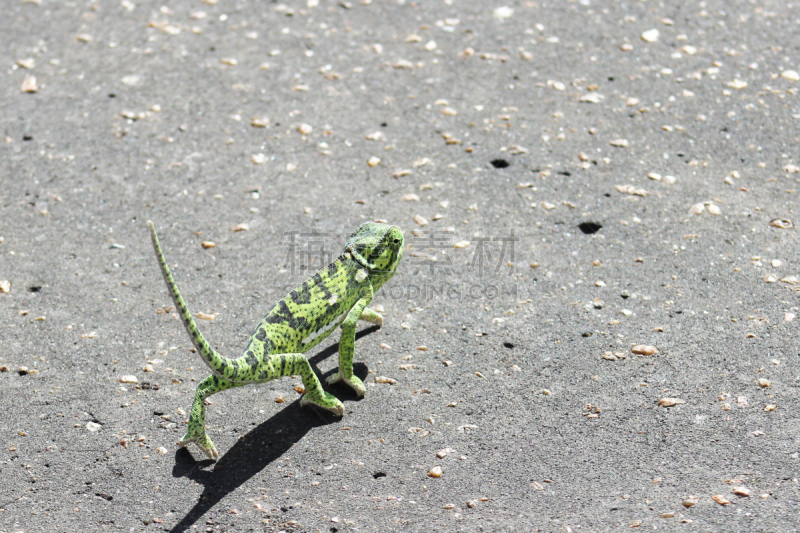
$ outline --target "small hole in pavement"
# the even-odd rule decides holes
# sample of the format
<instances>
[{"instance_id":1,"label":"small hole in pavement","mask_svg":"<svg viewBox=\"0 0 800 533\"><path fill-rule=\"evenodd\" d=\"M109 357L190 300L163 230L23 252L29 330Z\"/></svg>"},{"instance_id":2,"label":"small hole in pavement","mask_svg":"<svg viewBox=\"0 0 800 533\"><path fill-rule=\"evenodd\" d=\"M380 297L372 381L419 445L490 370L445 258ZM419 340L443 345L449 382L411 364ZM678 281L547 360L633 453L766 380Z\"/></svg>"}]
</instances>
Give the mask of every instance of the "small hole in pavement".
<instances>
[{"instance_id":1,"label":"small hole in pavement","mask_svg":"<svg viewBox=\"0 0 800 533\"><path fill-rule=\"evenodd\" d=\"M490 162L493 167L496 168L506 168L511 165L510 164L508 160L503 159L495 159Z\"/></svg>"},{"instance_id":2,"label":"small hole in pavement","mask_svg":"<svg viewBox=\"0 0 800 533\"><path fill-rule=\"evenodd\" d=\"M509 342L504 342L503 345L504 347L509 349L513 349L515 346L513 343Z\"/></svg>"},{"instance_id":3,"label":"small hole in pavement","mask_svg":"<svg viewBox=\"0 0 800 533\"><path fill-rule=\"evenodd\" d=\"M583 222L578 225L578 228L585 234L594 234L602 228L602 225L596 222Z\"/></svg>"},{"instance_id":4,"label":"small hole in pavement","mask_svg":"<svg viewBox=\"0 0 800 533\"><path fill-rule=\"evenodd\" d=\"M387 476L386 475L386 474L382 472L377 472L373 474L373 478L375 479L379 479Z\"/></svg>"}]
</instances>

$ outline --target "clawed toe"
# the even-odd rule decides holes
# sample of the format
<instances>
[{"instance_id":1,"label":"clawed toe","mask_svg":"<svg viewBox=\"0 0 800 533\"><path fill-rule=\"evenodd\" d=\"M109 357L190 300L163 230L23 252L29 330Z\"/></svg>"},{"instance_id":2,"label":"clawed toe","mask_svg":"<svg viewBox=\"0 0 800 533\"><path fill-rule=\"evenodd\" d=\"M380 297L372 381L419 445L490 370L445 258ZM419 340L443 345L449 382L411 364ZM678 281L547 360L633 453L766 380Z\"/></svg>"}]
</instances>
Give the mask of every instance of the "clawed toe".
<instances>
[{"instance_id":1,"label":"clawed toe","mask_svg":"<svg viewBox=\"0 0 800 533\"><path fill-rule=\"evenodd\" d=\"M178 443L179 447L183 448L187 447L191 443L195 443L198 447L209 459L213 461L217 459L219 455L214 443L205 435L192 438L187 435ZM205 445L201 444L202 441Z\"/></svg>"},{"instance_id":2,"label":"clawed toe","mask_svg":"<svg viewBox=\"0 0 800 533\"><path fill-rule=\"evenodd\" d=\"M312 398L307 392L302 398L300 403L301 407L309 405L319 407L338 416L343 416L344 412L344 405L335 397L328 393L323 393L325 398L319 399Z\"/></svg>"},{"instance_id":3,"label":"clawed toe","mask_svg":"<svg viewBox=\"0 0 800 533\"><path fill-rule=\"evenodd\" d=\"M354 390L359 398L363 397L366 391L365 387L361 379L354 375L348 378L341 377L341 373L337 372L326 379L326 382L329 386L339 382L347 384L350 388Z\"/></svg>"}]
</instances>

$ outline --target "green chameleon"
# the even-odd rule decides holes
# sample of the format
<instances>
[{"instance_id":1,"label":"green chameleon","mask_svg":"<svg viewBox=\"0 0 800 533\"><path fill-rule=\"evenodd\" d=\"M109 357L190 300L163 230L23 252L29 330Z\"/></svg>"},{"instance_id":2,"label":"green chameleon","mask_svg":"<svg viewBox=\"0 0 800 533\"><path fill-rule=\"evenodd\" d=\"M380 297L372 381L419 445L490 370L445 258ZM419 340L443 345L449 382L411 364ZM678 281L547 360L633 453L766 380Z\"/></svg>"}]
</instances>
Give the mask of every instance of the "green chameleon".
<instances>
[{"instance_id":1,"label":"green chameleon","mask_svg":"<svg viewBox=\"0 0 800 533\"><path fill-rule=\"evenodd\" d=\"M285 376L301 375L305 391L300 406L315 405L340 416L344 413L343 405L337 398L323 390L321 384L303 353L322 342L340 324L343 332L339 343L339 370L327 379L327 385L343 381L361 397L365 392L364 383L352 373L356 324L359 319L381 326L383 317L367 307L374 295L395 273L404 250L403 234L398 227L376 222L365 222L348 239L343 253L329 265L298 286L276 304L259 323L249 340L241 357L234 359L223 357L211 347L199 330L188 309L171 274L157 237L153 223L148 221L154 248L169 291L196 349L213 373L198 385L188 424L188 431L179 443L182 448L193 442L211 459L218 458L218 452L205 430L205 399L214 393L248 384L265 382Z\"/></svg>"}]
</instances>

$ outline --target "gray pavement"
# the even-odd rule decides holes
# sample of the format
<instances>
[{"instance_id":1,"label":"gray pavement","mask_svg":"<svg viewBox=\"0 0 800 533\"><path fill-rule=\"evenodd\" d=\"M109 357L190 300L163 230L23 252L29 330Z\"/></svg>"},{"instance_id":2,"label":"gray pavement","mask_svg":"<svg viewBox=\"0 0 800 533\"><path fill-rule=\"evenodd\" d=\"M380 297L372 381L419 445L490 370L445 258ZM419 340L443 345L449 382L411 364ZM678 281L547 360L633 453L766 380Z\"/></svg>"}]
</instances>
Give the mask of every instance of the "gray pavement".
<instances>
[{"instance_id":1,"label":"gray pavement","mask_svg":"<svg viewBox=\"0 0 800 533\"><path fill-rule=\"evenodd\" d=\"M792 531L800 528L800 465L798 299L800 256L797 236L800 132L798 6L782 2L570 1L565 2L391 1L109 1L7 0L0 28L0 307L0 531L322 531L615 531L632 527L672 531ZM207 428L222 456L215 465L193 450L176 449L196 384L208 374L173 311L147 237L147 219L155 221L169 262L191 310L209 315L199 325L218 351L237 357L257 321L290 287L309 277L363 220L382 219L403 227L408 247L397 275L374 300L386 314L383 328L362 327L356 345L356 372L369 384L363 400L335 386L347 409L341 420L300 407L295 378L227 391L211 398ZM337 333L308 356L321 376L335 369Z\"/></svg>"}]
</instances>

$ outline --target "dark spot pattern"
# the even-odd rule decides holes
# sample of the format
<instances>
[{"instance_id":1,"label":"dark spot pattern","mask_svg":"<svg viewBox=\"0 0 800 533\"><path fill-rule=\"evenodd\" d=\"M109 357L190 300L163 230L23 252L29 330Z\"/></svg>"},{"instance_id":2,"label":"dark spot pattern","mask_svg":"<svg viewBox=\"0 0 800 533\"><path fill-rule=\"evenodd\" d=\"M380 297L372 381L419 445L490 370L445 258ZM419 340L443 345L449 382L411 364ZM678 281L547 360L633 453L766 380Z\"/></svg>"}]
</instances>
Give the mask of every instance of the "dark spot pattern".
<instances>
[{"instance_id":1,"label":"dark spot pattern","mask_svg":"<svg viewBox=\"0 0 800 533\"><path fill-rule=\"evenodd\" d=\"M301 286L294 290L289 293L289 297L298 305L306 304L310 303L311 299L311 291L309 287L309 282L307 281L300 285Z\"/></svg>"}]
</instances>

